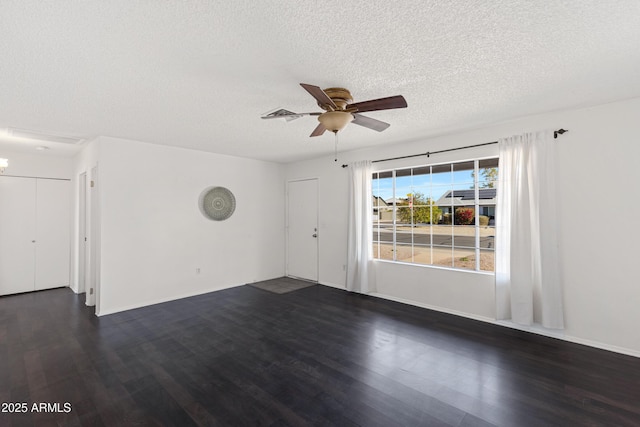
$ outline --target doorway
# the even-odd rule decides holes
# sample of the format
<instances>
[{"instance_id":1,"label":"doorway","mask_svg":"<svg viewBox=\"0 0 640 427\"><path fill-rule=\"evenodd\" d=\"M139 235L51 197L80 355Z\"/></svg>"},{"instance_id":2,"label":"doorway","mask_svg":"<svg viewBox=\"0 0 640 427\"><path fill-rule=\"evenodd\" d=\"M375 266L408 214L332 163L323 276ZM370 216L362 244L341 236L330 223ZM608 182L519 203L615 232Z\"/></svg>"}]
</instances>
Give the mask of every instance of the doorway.
<instances>
[{"instance_id":1,"label":"doorway","mask_svg":"<svg viewBox=\"0 0 640 427\"><path fill-rule=\"evenodd\" d=\"M79 186L78 190L79 194L78 202L79 212L78 251L78 282L77 293L82 293L86 292L86 275L88 258L87 255L87 220L86 216L87 212L87 173L85 172L79 175Z\"/></svg>"},{"instance_id":2,"label":"doorway","mask_svg":"<svg viewBox=\"0 0 640 427\"><path fill-rule=\"evenodd\" d=\"M287 276L318 282L318 243L319 239L318 220L318 179L307 179L305 180L289 181L287 187Z\"/></svg>"},{"instance_id":3,"label":"doorway","mask_svg":"<svg viewBox=\"0 0 640 427\"><path fill-rule=\"evenodd\" d=\"M96 306L96 314L99 314L99 300L98 296L99 288L99 243L100 237L99 232L100 228L99 221L99 192L98 165L91 168L89 190L90 201L89 224L89 249L88 287L86 291L86 306Z\"/></svg>"}]
</instances>

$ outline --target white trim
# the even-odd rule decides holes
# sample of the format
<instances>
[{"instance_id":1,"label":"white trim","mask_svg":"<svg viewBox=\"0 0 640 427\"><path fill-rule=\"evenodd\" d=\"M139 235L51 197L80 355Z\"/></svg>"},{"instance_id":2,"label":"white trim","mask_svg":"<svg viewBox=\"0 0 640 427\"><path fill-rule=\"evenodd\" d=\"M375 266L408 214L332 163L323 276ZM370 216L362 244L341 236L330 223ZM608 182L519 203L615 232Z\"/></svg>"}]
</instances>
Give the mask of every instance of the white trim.
<instances>
[{"instance_id":1,"label":"white trim","mask_svg":"<svg viewBox=\"0 0 640 427\"><path fill-rule=\"evenodd\" d=\"M74 246L77 245L77 256L74 261L74 267L77 267L76 271L72 271L75 287L74 291L78 294L86 292L87 279L89 272L89 258L90 256L88 248L87 239L88 233L87 226L89 222L87 215L91 211L87 205L89 198L87 193L88 185L88 174L86 170L77 175L77 191L76 195L77 205L77 228L76 241L72 242ZM72 255L76 255L75 251Z\"/></svg>"},{"instance_id":2,"label":"white trim","mask_svg":"<svg viewBox=\"0 0 640 427\"><path fill-rule=\"evenodd\" d=\"M622 354L640 358L640 351L635 350L602 343L569 335L565 335L564 331L547 329L537 324L532 326L526 326L507 321L499 321L488 317L475 315L421 303L413 301L377 293L372 293L367 295L402 303L458 316L493 324L499 326L520 330L544 336L591 347Z\"/></svg>"},{"instance_id":3,"label":"white trim","mask_svg":"<svg viewBox=\"0 0 640 427\"><path fill-rule=\"evenodd\" d=\"M345 285L340 285L332 283L327 282L323 282L319 281L318 284L323 285L329 287L335 288L337 289L346 290L346 289Z\"/></svg>"},{"instance_id":4,"label":"white trim","mask_svg":"<svg viewBox=\"0 0 640 427\"><path fill-rule=\"evenodd\" d=\"M102 232L101 213L101 188L99 163L97 161L89 170L88 178L89 205L89 226L89 267L88 271L89 283L88 289L85 282L85 291L86 299L85 304L89 306L95 306L96 314L100 311L100 293L101 271L101 236ZM93 287L93 294L90 292Z\"/></svg>"},{"instance_id":5,"label":"white trim","mask_svg":"<svg viewBox=\"0 0 640 427\"><path fill-rule=\"evenodd\" d=\"M72 179L70 178L64 178L44 177L39 176L23 175L15 175L3 174L1 175L6 177L27 178L39 179L48 180L68 181L72 181Z\"/></svg>"},{"instance_id":6,"label":"white trim","mask_svg":"<svg viewBox=\"0 0 640 427\"><path fill-rule=\"evenodd\" d=\"M149 306L178 300L191 297L237 287L249 284L247 283L241 283L226 286L197 291L195 292L183 294L180 296L172 296L153 300L138 304L129 305L105 311L102 309L99 313L96 309L96 316L100 317L134 309L141 308Z\"/></svg>"},{"instance_id":7,"label":"white trim","mask_svg":"<svg viewBox=\"0 0 640 427\"><path fill-rule=\"evenodd\" d=\"M286 275L288 276L284 276L284 277L306 282L314 284L318 284L318 281L313 280L300 277L292 276ZM272 279L266 279L269 280L274 280ZM259 282L255 282L253 283L257 283Z\"/></svg>"},{"instance_id":8,"label":"white trim","mask_svg":"<svg viewBox=\"0 0 640 427\"><path fill-rule=\"evenodd\" d=\"M476 315L440 307L405 299L387 295L378 293L370 293L369 295L374 297L393 301L401 303L431 310L445 313L480 321L491 323L495 323L494 319L488 317Z\"/></svg>"},{"instance_id":9,"label":"white trim","mask_svg":"<svg viewBox=\"0 0 640 427\"><path fill-rule=\"evenodd\" d=\"M561 330L555 330L544 328L540 324L535 324L531 326L520 325L509 321L503 320L497 321L493 320L489 322L505 327L524 331L565 341L583 345L609 351L627 355L640 358L640 351L635 350L602 343L595 341L567 335Z\"/></svg>"},{"instance_id":10,"label":"white trim","mask_svg":"<svg viewBox=\"0 0 640 427\"><path fill-rule=\"evenodd\" d=\"M446 270L452 271L469 273L485 275L495 276L495 272L491 271L487 271L481 270L480 271L467 269L444 266L429 264L423 264L415 263L400 261L395 261L386 259L374 258L373 261L375 263L387 263L399 265L405 265L414 267L427 268ZM442 246L435 246L438 247L444 247Z\"/></svg>"},{"instance_id":11,"label":"white trim","mask_svg":"<svg viewBox=\"0 0 640 427\"><path fill-rule=\"evenodd\" d=\"M384 170L378 170L374 169L372 172L372 197L383 197L379 194L374 194L373 181L380 180L380 173L387 173L391 172L391 186L393 203L391 206L392 211L393 255L392 261L387 259L383 260L379 258L380 254L380 246L389 242L380 241L380 215L372 224L372 232L378 231L377 239L372 242L377 246L377 254L374 254L373 261L384 261L396 263L410 264L414 264L426 267L444 268L459 271L469 271L494 274L494 271L486 272L480 269L480 255L482 250L492 250L488 248L481 248L480 243L479 206L495 206L495 204L491 205L481 205L479 198L480 191L479 164L481 160L500 160L494 155L484 157L480 156L467 160L455 160L432 164L427 163L414 166L399 166ZM452 209L452 215L454 215L456 206L455 197L451 199L451 205L440 205L436 203L443 199L446 194L455 192L456 185L464 184L464 182L456 184L454 177L456 170L455 165L468 164L473 163L472 171L474 198L473 202L474 210L474 247L460 247L455 245L455 225L452 217L451 237L454 244L450 245L452 264L454 264L456 249L473 250L475 257L475 264L473 270L457 267L455 265L447 266L441 266L433 264L433 251L437 248L447 249L449 246L434 245L433 240L433 228L434 224L429 223L429 243L425 245L429 250L431 259L431 263L427 264L416 263L414 252L415 246L413 229L411 232L411 244L412 254L411 261L399 261L397 258L398 250L397 230L398 224L398 211L402 206L398 207L397 202L397 171L410 171L411 182L413 183L414 171L415 168L428 168L429 181L426 185L433 191L434 185L432 179L434 167L447 165L452 181L446 186L450 188L441 196L437 200L429 198L432 204L431 211L433 206ZM402 245L408 247L408 243ZM470 206L466 204L462 206Z\"/></svg>"}]
</instances>

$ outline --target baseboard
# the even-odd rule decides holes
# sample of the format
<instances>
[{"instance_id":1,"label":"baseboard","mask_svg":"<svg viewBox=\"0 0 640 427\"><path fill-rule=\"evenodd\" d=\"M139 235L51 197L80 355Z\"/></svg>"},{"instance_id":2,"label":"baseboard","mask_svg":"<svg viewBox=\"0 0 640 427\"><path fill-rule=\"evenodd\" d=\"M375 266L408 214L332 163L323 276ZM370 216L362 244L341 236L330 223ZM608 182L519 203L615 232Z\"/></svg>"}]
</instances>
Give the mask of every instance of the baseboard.
<instances>
[{"instance_id":1,"label":"baseboard","mask_svg":"<svg viewBox=\"0 0 640 427\"><path fill-rule=\"evenodd\" d=\"M143 303L130 305L108 310L101 310L100 312L96 312L96 316L100 317L125 311L149 306L196 296L245 285L247 283L242 283L238 284L235 284L189 293L163 298L153 300Z\"/></svg>"},{"instance_id":2,"label":"baseboard","mask_svg":"<svg viewBox=\"0 0 640 427\"><path fill-rule=\"evenodd\" d=\"M492 318L453 310L396 297L378 293L371 293L370 296L441 312L493 324L499 326L526 331L532 333L604 350L640 358L640 351L593 341L565 334L563 331L549 330L536 325L532 326L526 326L504 321L498 321ZM96 316L104 316L124 311L153 305L209 293L245 285L247 283L240 283L181 295L154 300L141 304L136 304L106 311L96 312ZM328 282L318 282L318 284L342 290L346 290L344 286Z\"/></svg>"},{"instance_id":3,"label":"baseboard","mask_svg":"<svg viewBox=\"0 0 640 427\"><path fill-rule=\"evenodd\" d=\"M492 320L490 323L505 327L524 331L540 335L558 339L574 343L622 354L640 358L640 351L630 349L581 338L565 334L563 330L557 330L547 329L537 324L531 326L521 325L508 321L498 321Z\"/></svg>"},{"instance_id":4,"label":"baseboard","mask_svg":"<svg viewBox=\"0 0 640 427\"><path fill-rule=\"evenodd\" d=\"M368 295L383 299L389 300L406 304L416 306L427 309L445 313L480 321L492 323L494 322L494 319L487 317L458 311L422 303L414 301L387 295L378 293L372 293Z\"/></svg>"},{"instance_id":5,"label":"baseboard","mask_svg":"<svg viewBox=\"0 0 640 427\"><path fill-rule=\"evenodd\" d=\"M640 351L638 351L622 347L615 346L592 341L576 337L570 336L565 336L565 340L576 343L605 350L627 355L635 357L640 358Z\"/></svg>"},{"instance_id":6,"label":"baseboard","mask_svg":"<svg viewBox=\"0 0 640 427\"><path fill-rule=\"evenodd\" d=\"M69 288L76 294L83 294L87 292L85 290L81 291L77 288L71 287Z\"/></svg>"},{"instance_id":7,"label":"baseboard","mask_svg":"<svg viewBox=\"0 0 640 427\"><path fill-rule=\"evenodd\" d=\"M309 279L294 276L288 275L284 275L286 276L279 276L278 278L274 278L274 279L278 279L283 277L285 278L289 278L294 279L300 281L312 283L319 283L319 282ZM274 280L272 279L265 279L265 281L268 280ZM252 283L256 283L258 282L254 282Z\"/></svg>"},{"instance_id":8,"label":"baseboard","mask_svg":"<svg viewBox=\"0 0 640 427\"><path fill-rule=\"evenodd\" d=\"M344 285L340 285L328 282L320 282L319 280L318 284L325 286L326 286L343 290L346 290L346 288Z\"/></svg>"},{"instance_id":9,"label":"baseboard","mask_svg":"<svg viewBox=\"0 0 640 427\"><path fill-rule=\"evenodd\" d=\"M631 356L640 358L640 351L593 341L565 334L564 331L547 329L539 325L529 326L520 325L506 321L498 321L492 318L465 313L413 301L382 294L372 293L371 296L389 300L441 312L481 321L512 329L516 329L544 336L558 339L595 348Z\"/></svg>"}]
</instances>

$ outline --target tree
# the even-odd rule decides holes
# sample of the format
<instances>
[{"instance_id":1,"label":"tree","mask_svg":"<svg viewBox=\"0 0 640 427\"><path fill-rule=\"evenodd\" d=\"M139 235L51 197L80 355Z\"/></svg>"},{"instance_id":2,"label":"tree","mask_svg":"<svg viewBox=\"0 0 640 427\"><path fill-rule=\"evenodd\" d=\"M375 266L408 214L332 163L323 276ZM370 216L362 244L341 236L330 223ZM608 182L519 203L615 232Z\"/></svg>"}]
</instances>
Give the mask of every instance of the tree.
<instances>
[{"instance_id":1,"label":"tree","mask_svg":"<svg viewBox=\"0 0 640 427\"><path fill-rule=\"evenodd\" d=\"M496 181L498 180L498 168L484 168L480 169L480 174L483 182L480 183L480 188L495 188ZM475 171L472 171L472 177L475 181Z\"/></svg>"},{"instance_id":2,"label":"tree","mask_svg":"<svg viewBox=\"0 0 640 427\"><path fill-rule=\"evenodd\" d=\"M397 210L398 219L404 223L420 223L427 224L438 223L442 215L442 211L431 198L425 196L421 193L411 193L406 196L409 201L409 206L398 207Z\"/></svg>"}]
</instances>

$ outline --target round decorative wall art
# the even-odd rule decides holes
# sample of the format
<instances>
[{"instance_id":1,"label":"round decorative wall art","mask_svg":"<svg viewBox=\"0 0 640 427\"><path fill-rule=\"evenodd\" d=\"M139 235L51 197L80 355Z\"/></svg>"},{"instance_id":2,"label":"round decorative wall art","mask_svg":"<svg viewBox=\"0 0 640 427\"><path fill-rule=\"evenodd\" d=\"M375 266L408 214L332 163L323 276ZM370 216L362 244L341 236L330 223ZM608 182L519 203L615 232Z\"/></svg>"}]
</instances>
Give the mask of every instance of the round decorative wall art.
<instances>
[{"instance_id":1,"label":"round decorative wall art","mask_svg":"<svg viewBox=\"0 0 640 427\"><path fill-rule=\"evenodd\" d=\"M212 220L221 221L228 219L235 212L236 202L235 197L231 191L224 187L209 187L202 192L200 196L199 205L201 211L204 216Z\"/></svg>"}]
</instances>

